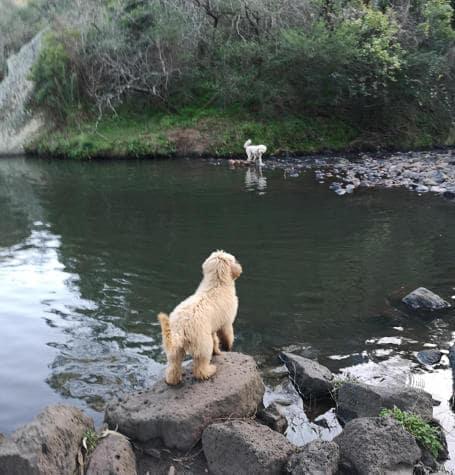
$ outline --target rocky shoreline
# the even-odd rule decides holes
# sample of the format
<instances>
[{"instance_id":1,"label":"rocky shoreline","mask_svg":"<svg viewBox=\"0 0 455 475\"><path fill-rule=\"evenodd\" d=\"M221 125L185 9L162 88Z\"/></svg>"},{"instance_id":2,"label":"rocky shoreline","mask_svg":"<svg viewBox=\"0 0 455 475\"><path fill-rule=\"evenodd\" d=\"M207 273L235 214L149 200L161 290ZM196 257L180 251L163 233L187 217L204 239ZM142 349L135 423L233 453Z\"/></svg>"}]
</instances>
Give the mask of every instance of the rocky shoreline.
<instances>
[{"instance_id":1,"label":"rocky shoreline","mask_svg":"<svg viewBox=\"0 0 455 475\"><path fill-rule=\"evenodd\" d=\"M336 387L333 376L327 382L328 369L310 359L287 353L286 366L291 369L290 378L298 391L318 388L323 380L327 393L318 395L332 397L336 412L344 428L332 441L316 439L302 447L294 446L282 433L286 427L279 403L263 407L264 385L252 357L237 353L227 353L214 358L219 370L213 380L201 383L193 380L188 371L183 384L176 388L166 386L161 380L148 390L121 396L106 407L105 418L111 430L100 430L95 436L93 421L75 407L59 405L47 407L35 420L14 432L9 438L0 437L0 474L81 474L98 475L113 473L122 475L141 474L271 474L379 474L388 473L413 474L443 473L441 464L448 456L444 434L432 416L433 399L428 393L402 385L383 387L348 381ZM397 408L415 414L438 429L442 450L435 456L398 422L392 418L379 416L380 408ZM87 440L91 434L95 441L94 446ZM305 381L305 388L298 385Z\"/></svg>"},{"instance_id":2,"label":"rocky shoreline","mask_svg":"<svg viewBox=\"0 0 455 475\"><path fill-rule=\"evenodd\" d=\"M422 152L399 152L391 154L366 154L354 155L348 158L341 156L322 156L298 158L286 158L272 157L264 160L263 170L283 170L285 178L296 178L308 171L313 172L317 183L328 184L331 190L340 196L353 193L361 189L384 188L405 188L418 194L433 193L450 200L455 200L455 153L453 149ZM244 160L230 161L230 165L244 164ZM219 165L220 161L212 161Z\"/></svg>"},{"instance_id":3,"label":"rocky shoreline","mask_svg":"<svg viewBox=\"0 0 455 475\"><path fill-rule=\"evenodd\" d=\"M429 393L401 382L370 384L352 378L335 375L312 356L305 357L288 347L275 356L282 366L275 367L273 372L286 380L303 404L292 409L304 413L313 405L323 403L332 410L339 424L337 428L301 446L294 444L290 435L289 401L278 397L271 401L254 358L240 353L224 353L213 358L218 370L212 379L203 382L195 381L191 374L189 361L185 366L183 383L177 386L167 386L162 379L148 389L119 395L105 409L105 425L96 432L93 421L78 408L64 405L48 406L33 420L7 437L0 435L0 475L72 475L77 474L100 475L109 473L122 475L171 474L307 474L344 475L356 473L362 475L393 473L422 475L445 472L442 464L449 456L444 430L433 416L433 407L438 404ZM451 305L426 288L418 288L404 297L401 302L413 313L430 312L434 315ZM442 356L439 350L423 350L417 356L425 365L437 364ZM455 371L455 345L449 351L450 364ZM328 422L313 417L314 423L324 425Z\"/></svg>"}]
</instances>

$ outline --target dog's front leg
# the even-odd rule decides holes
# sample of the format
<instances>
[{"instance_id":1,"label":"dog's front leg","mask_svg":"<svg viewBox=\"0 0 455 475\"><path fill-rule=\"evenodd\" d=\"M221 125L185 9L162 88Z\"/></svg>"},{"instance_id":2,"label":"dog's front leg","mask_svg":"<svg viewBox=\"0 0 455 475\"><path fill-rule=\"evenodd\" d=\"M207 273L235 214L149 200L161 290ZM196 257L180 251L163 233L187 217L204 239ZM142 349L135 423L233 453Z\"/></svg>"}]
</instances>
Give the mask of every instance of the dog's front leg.
<instances>
[{"instance_id":1,"label":"dog's front leg","mask_svg":"<svg viewBox=\"0 0 455 475\"><path fill-rule=\"evenodd\" d=\"M233 346L234 338L234 332L233 325L231 324L227 324L217 331L217 334L221 344L221 348L226 351L231 351Z\"/></svg>"}]
</instances>

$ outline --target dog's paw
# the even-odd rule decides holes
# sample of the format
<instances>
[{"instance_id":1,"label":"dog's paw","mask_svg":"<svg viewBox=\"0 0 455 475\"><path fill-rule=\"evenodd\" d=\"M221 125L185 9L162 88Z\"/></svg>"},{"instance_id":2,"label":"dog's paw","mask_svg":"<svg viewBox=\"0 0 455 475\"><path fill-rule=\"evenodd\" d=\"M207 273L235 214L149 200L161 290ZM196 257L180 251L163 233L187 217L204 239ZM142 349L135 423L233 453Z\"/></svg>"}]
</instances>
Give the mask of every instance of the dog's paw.
<instances>
[{"instance_id":1,"label":"dog's paw","mask_svg":"<svg viewBox=\"0 0 455 475\"><path fill-rule=\"evenodd\" d=\"M216 372L216 366L211 364L206 367L197 369L194 374L197 379L202 380L207 380L213 376Z\"/></svg>"},{"instance_id":2,"label":"dog's paw","mask_svg":"<svg viewBox=\"0 0 455 475\"><path fill-rule=\"evenodd\" d=\"M182 382L182 378L173 378L167 377L166 376L165 381L168 385L177 385L181 383Z\"/></svg>"}]
</instances>

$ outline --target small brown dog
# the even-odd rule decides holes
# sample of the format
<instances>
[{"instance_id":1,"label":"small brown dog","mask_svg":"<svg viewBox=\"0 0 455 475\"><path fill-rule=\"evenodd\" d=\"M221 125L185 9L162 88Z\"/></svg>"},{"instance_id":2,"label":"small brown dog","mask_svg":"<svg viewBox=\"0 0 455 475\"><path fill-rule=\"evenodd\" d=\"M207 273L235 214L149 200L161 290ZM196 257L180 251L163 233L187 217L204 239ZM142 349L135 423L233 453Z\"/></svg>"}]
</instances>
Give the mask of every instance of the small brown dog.
<instances>
[{"instance_id":1,"label":"small brown dog","mask_svg":"<svg viewBox=\"0 0 455 475\"><path fill-rule=\"evenodd\" d=\"M193 356L193 374L197 379L204 380L214 375L216 371L216 366L210 363L212 355L220 353L220 341L222 348L231 351L233 344L234 336L233 325L238 309L238 300L235 287L235 280L242 274L242 268L233 255L220 251L215 251L202 264L203 278L195 293L179 304L168 317L164 312L158 315L162 330L163 344L167 357L166 382L171 385L176 385L182 381L182 362L186 353Z\"/></svg>"}]
</instances>

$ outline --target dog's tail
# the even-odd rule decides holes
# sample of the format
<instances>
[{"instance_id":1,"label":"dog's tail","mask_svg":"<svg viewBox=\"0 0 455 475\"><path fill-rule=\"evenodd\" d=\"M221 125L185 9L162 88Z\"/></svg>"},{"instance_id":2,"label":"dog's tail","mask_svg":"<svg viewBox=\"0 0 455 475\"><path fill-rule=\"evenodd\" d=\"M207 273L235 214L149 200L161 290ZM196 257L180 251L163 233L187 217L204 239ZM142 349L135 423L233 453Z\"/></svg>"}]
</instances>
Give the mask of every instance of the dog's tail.
<instances>
[{"instance_id":1,"label":"dog's tail","mask_svg":"<svg viewBox=\"0 0 455 475\"><path fill-rule=\"evenodd\" d=\"M169 317L167 314L163 313L159 313L158 315L158 319L161 325L163 345L166 352L170 352L173 346L173 342L172 338L170 325L169 321Z\"/></svg>"},{"instance_id":2,"label":"dog's tail","mask_svg":"<svg viewBox=\"0 0 455 475\"><path fill-rule=\"evenodd\" d=\"M244 148L245 148L251 145L252 142L251 139L248 139L244 144Z\"/></svg>"}]
</instances>

